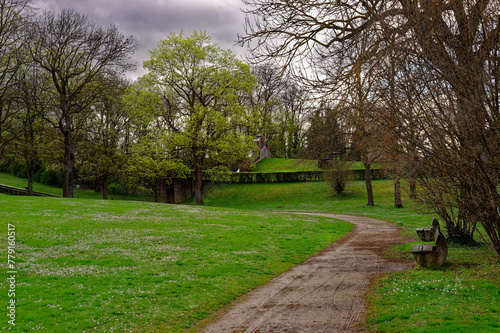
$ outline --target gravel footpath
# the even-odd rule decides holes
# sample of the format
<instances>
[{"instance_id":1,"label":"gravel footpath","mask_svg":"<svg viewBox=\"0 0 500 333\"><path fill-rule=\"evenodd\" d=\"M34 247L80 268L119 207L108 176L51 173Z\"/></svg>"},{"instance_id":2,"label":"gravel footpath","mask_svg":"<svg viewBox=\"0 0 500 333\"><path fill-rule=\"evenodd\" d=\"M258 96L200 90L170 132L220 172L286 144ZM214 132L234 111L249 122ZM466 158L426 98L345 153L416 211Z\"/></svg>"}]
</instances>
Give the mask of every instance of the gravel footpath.
<instances>
[{"instance_id":1,"label":"gravel footpath","mask_svg":"<svg viewBox=\"0 0 500 333\"><path fill-rule=\"evenodd\" d=\"M409 240L400 236L395 225L379 220L369 218L335 214L309 214L329 217L344 220L354 224L355 228L351 233L320 253L243 296L221 314L218 320L208 324L202 332L206 333L245 332L263 332L283 333L287 332L306 333L363 332L364 312L366 308L365 297L374 274L401 271L413 268L415 263L387 260L380 255L383 250L393 244L405 243Z\"/></svg>"}]
</instances>

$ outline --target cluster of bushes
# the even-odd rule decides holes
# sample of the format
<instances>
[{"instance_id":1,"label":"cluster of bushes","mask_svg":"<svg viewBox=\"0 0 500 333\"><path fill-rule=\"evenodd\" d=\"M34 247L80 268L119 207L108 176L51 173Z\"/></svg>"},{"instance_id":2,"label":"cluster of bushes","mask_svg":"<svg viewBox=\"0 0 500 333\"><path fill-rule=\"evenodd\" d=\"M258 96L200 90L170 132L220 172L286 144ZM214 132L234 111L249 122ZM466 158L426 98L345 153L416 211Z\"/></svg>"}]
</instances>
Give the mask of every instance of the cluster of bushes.
<instances>
[{"instance_id":1,"label":"cluster of bushes","mask_svg":"<svg viewBox=\"0 0 500 333\"><path fill-rule=\"evenodd\" d=\"M63 181L63 176L61 172L52 169L48 169L41 165L35 165L34 181L38 182L42 184L55 186L62 187ZM27 178L27 167L25 163L18 161L13 161L10 163L5 163L0 166L0 171L13 175L20 178Z\"/></svg>"}]
</instances>

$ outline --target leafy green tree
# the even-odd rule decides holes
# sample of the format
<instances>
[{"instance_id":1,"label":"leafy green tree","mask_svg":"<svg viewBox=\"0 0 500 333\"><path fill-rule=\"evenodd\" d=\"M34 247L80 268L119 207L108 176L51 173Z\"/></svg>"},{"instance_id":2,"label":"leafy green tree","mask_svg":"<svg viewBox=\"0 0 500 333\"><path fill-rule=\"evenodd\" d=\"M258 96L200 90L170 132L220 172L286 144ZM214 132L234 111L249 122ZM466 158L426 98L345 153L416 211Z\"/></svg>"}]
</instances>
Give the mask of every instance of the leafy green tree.
<instances>
[{"instance_id":1,"label":"leafy green tree","mask_svg":"<svg viewBox=\"0 0 500 333\"><path fill-rule=\"evenodd\" d=\"M103 92L91 107L93 111L86 120L87 122L82 152L82 161L80 165L79 178L95 181L102 186L103 195L103 199L107 199L108 195L108 185L113 181L120 179L125 158L120 146L120 141L123 136L128 120L128 115L122 103L122 98L128 83L120 78L104 78L105 82L100 83L108 87L107 91Z\"/></svg>"},{"instance_id":2,"label":"leafy green tree","mask_svg":"<svg viewBox=\"0 0 500 333\"><path fill-rule=\"evenodd\" d=\"M312 159L318 159L323 158L332 153L344 155L346 150L346 137L345 128L342 128L341 110L330 103L326 102L321 102L311 115L309 121L310 125L304 135L303 145L301 155L303 158Z\"/></svg>"},{"instance_id":3,"label":"leafy green tree","mask_svg":"<svg viewBox=\"0 0 500 333\"><path fill-rule=\"evenodd\" d=\"M161 90L161 97L167 111L165 121L172 134L171 138L173 145L179 150L186 151L190 154L192 166L195 172L195 204L203 204L203 170L228 166L244 158L253 147L252 138L243 136L240 130L246 119L244 107L240 102L239 95L243 92L249 94L255 83L255 79L251 74L248 66L241 61L229 50L224 50L211 42L211 38L204 33L195 32L190 36L171 34L168 38L160 42L157 47L150 52L151 58L143 63L150 72L147 76L151 83Z\"/></svg>"},{"instance_id":4,"label":"leafy green tree","mask_svg":"<svg viewBox=\"0 0 500 333\"><path fill-rule=\"evenodd\" d=\"M127 166L125 173L127 184L134 188L144 191L148 190L144 185L148 185L152 188L155 195L155 201L158 201L158 190L164 193L165 186L171 183L174 178L185 178L191 174L189 167L180 159L169 153L170 149L169 146L171 141L166 134L163 134L157 130L149 134L138 138L138 142L131 147L131 151L128 157ZM162 202L166 203L166 198L162 194Z\"/></svg>"}]
</instances>

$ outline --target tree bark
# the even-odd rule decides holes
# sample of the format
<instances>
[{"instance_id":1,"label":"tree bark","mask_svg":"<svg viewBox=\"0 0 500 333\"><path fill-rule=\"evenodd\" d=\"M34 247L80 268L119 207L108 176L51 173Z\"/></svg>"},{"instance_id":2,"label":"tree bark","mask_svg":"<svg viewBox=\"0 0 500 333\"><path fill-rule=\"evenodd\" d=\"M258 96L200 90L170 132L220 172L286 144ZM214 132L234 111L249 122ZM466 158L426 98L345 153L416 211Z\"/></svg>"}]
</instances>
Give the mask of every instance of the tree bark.
<instances>
[{"instance_id":1,"label":"tree bark","mask_svg":"<svg viewBox=\"0 0 500 333\"><path fill-rule=\"evenodd\" d=\"M158 202L158 186L157 181L154 181L152 184L153 194L154 192L154 198L155 202Z\"/></svg>"},{"instance_id":2,"label":"tree bark","mask_svg":"<svg viewBox=\"0 0 500 333\"><path fill-rule=\"evenodd\" d=\"M202 164L198 155L199 151L197 147L195 147L192 151L193 157L192 155L192 160L194 165L195 171L195 185L194 189L195 199L195 205L199 205L203 204L203 185Z\"/></svg>"},{"instance_id":3,"label":"tree bark","mask_svg":"<svg viewBox=\"0 0 500 333\"><path fill-rule=\"evenodd\" d=\"M408 180L409 182L409 195L410 199L414 200L417 199L416 181L416 180L413 176Z\"/></svg>"},{"instance_id":4,"label":"tree bark","mask_svg":"<svg viewBox=\"0 0 500 333\"><path fill-rule=\"evenodd\" d=\"M403 208L401 192L401 187L399 174L396 173L394 181L395 200L395 208Z\"/></svg>"},{"instance_id":5,"label":"tree bark","mask_svg":"<svg viewBox=\"0 0 500 333\"><path fill-rule=\"evenodd\" d=\"M108 179L106 176L103 180L103 199L106 200L108 199Z\"/></svg>"},{"instance_id":6,"label":"tree bark","mask_svg":"<svg viewBox=\"0 0 500 333\"><path fill-rule=\"evenodd\" d=\"M195 204L198 205L203 204L203 185L202 174L202 170L201 166L197 165L195 167Z\"/></svg>"},{"instance_id":7,"label":"tree bark","mask_svg":"<svg viewBox=\"0 0 500 333\"><path fill-rule=\"evenodd\" d=\"M34 161L30 160L27 160L27 175L28 179L27 194L28 196L32 196L33 194L33 190L34 172Z\"/></svg>"},{"instance_id":8,"label":"tree bark","mask_svg":"<svg viewBox=\"0 0 500 333\"><path fill-rule=\"evenodd\" d=\"M372 180L371 174L370 163L366 162L364 163L365 171L365 181L367 193L368 202L367 205L370 206L374 206L374 198L372 184L371 180Z\"/></svg>"},{"instance_id":9,"label":"tree bark","mask_svg":"<svg viewBox=\"0 0 500 333\"><path fill-rule=\"evenodd\" d=\"M74 144L73 139L71 133L64 131L65 159L65 163L66 163L63 174L63 197L68 198L74 198L73 187L73 176L74 176L73 172L75 163L74 148Z\"/></svg>"}]
</instances>

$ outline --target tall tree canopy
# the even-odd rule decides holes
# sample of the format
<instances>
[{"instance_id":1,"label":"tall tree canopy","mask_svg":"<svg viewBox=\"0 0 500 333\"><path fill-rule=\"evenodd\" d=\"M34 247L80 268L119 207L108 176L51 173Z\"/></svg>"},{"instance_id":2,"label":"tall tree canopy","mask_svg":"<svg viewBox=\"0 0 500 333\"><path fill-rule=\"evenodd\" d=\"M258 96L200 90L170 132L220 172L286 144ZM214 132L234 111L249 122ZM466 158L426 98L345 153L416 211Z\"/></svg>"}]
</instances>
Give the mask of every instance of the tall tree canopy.
<instances>
[{"instance_id":1,"label":"tall tree canopy","mask_svg":"<svg viewBox=\"0 0 500 333\"><path fill-rule=\"evenodd\" d=\"M130 57L137 47L137 43L133 37L125 37L118 31L117 27L112 25L107 28L102 28L95 25L85 16L71 10L64 10L59 14L45 12L34 19L30 32L30 45L28 49L31 54L32 61L48 72L52 80L51 96L54 113L47 119L64 135L65 157L64 181L63 192L64 197L73 197L73 185L75 158L75 137L85 117L85 112L91 112L90 106L107 88L106 84L100 84L106 76L121 73L134 67Z\"/></svg>"},{"instance_id":2,"label":"tall tree canopy","mask_svg":"<svg viewBox=\"0 0 500 333\"><path fill-rule=\"evenodd\" d=\"M160 42L156 48L150 51L150 59L144 62L144 67L148 69L147 79L154 85L161 88L160 94L167 114L165 118L172 135L173 144L180 151L188 151L195 171L195 204L202 204L203 170L212 169L220 170L232 162L245 158L251 149L252 139L241 134L241 127L247 119L239 98L240 94L249 94L255 83L248 66L241 61L229 50L224 50L211 42L211 38L203 32L195 32L187 38L181 34L172 34L166 39Z\"/></svg>"}]
</instances>

